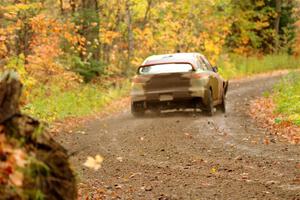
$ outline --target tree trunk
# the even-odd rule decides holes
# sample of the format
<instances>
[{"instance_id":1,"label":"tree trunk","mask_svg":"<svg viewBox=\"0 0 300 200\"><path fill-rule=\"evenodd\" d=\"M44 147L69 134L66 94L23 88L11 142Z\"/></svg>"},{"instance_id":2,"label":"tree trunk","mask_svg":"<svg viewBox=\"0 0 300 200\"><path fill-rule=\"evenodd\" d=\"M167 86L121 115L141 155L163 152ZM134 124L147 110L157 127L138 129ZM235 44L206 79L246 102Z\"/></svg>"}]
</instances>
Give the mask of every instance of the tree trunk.
<instances>
[{"instance_id":1,"label":"tree trunk","mask_svg":"<svg viewBox=\"0 0 300 200\"><path fill-rule=\"evenodd\" d=\"M280 51L279 50L280 44L280 22L281 18L282 6L282 0L276 0L276 11L277 15L275 21L275 34L276 32L275 44L276 52Z\"/></svg>"},{"instance_id":2,"label":"tree trunk","mask_svg":"<svg viewBox=\"0 0 300 200\"><path fill-rule=\"evenodd\" d=\"M152 0L147 0L147 7L144 17L142 25L142 28L144 28L147 23L149 17L152 4Z\"/></svg>"},{"instance_id":3,"label":"tree trunk","mask_svg":"<svg viewBox=\"0 0 300 200\"><path fill-rule=\"evenodd\" d=\"M14 73L5 73L2 78L2 79L0 83L0 123L1 123L19 113L20 112L19 105L19 101L21 94L21 90L22 86L20 82L17 79L17 75Z\"/></svg>"},{"instance_id":4,"label":"tree trunk","mask_svg":"<svg viewBox=\"0 0 300 200\"><path fill-rule=\"evenodd\" d=\"M128 50L127 65L126 73L129 73L131 65L131 60L133 56L134 44L133 38L132 23L131 5L131 4L130 0L127 0L126 3L126 9L127 27L127 31L128 37L127 35Z\"/></svg>"},{"instance_id":5,"label":"tree trunk","mask_svg":"<svg viewBox=\"0 0 300 200\"><path fill-rule=\"evenodd\" d=\"M60 2L60 9L62 16L64 13L64 7L63 0L59 0Z\"/></svg>"},{"instance_id":6,"label":"tree trunk","mask_svg":"<svg viewBox=\"0 0 300 200\"><path fill-rule=\"evenodd\" d=\"M69 3L71 7L72 11L72 13L75 13L76 9L76 5L75 0L69 0Z\"/></svg>"}]
</instances>

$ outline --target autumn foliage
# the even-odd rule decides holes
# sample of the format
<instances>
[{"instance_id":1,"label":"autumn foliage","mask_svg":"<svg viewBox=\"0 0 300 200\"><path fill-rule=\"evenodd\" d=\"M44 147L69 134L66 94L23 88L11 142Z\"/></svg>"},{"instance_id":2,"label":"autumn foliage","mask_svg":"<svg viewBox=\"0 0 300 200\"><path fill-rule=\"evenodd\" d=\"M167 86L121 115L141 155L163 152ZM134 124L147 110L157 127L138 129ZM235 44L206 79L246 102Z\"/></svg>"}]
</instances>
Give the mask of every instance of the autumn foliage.
<instances>
[{"instance_id":1,"label":"autumn foliage","mask_svg":"<svg viewBox=\"0 0 300 200\"><path fill-rule=\"evenodd\" d=\"M286 116L280 114L275 112L276 108L276 105L272 99L273 98L261 98L252 102L251 107L250 114L259 124L263 129L264 128L269 131L269 132L287 139L290 142L294 144L299 144L300 142L300 127L296 125L292 122L290 120L286 119Z\"/></svg>"},{"instance_id":2,"label":"autumn foliage","mask_svg":"<svg viewBox=\"0 0 300 200\"><path fill-rule=\"evenodd\" d=\"M212 0L194 1L163 1L149 0L137 1L133 0L91 1L53 1L49 0L38 3L34 1L19 1L15 3L9 0L5 0L0 5L0 55L1 61L0 66L8 67L12 63L24 63L15 68L19 71L26 71L26 77L31 77L38 81L48 82L57 76L62 76L68 80L80 81L76 74L82 75L85 81L91 81L94 77L121 76L130 74L136 66L140 64L144 58L152 54L172 53L177 51L186 52L201 52L205 54L215 63L223 52L233 52L243 55L270 53L281 51L290 51L295 30L293 26L296 17L293 13L298 4L283 1L282 6L281 23L278 31L274 26L278 16L274 1L259 0L243 2L231 0L219 1ZM274 44L279 44L280 48Z\"/></svg>"},{"instance_id":3,"label":"autumn foliage","mask_svg":"<svg viewBox=\"0 0 300 200\"><path fill-rule=\"evenodd\" d=\"M290 60L293 68L299 67L299 63L291 59L291 55L296 57L300 55L300 45L299 0L253 0L249 1L231 0L129 0L112 0L108 1L88 0L45 0L41 1L31 0L0 0L0 73L5 70L13 70L17 71L24 86L24 91L21 102L25 111L43 120L50 122L69 117L76 117L90 114L102 108L112 100L126 93L129 86L128 78L134 73L136 68L148 55L180 52L201 52L211 59L214 65L221 62L220 73L233 77L263 72L288 67L282 64ZM4 134L4 128L0 125L0 187L0 195L4 191L19 191L24 184L25 176L21 173L28 163L30 151ZM299 143L299 126L295 125L294 120L299 118L299 113L278 112L277 106L281 104L269 98L254 101L251 113L253 117L262 122L263 127L283 136L293 143ZM89 158L87 165L98 169L102 161L101 157ZM272 63L274 54L278 58L277 63ZM277 119L287 119L279 123ZM292 92L290 96L299 97ZM1 162L4 154L6 161ZM287 101L284 95L282 102ZM289 120L287 116L294 116Z\"/></svg>"}]
</instances>

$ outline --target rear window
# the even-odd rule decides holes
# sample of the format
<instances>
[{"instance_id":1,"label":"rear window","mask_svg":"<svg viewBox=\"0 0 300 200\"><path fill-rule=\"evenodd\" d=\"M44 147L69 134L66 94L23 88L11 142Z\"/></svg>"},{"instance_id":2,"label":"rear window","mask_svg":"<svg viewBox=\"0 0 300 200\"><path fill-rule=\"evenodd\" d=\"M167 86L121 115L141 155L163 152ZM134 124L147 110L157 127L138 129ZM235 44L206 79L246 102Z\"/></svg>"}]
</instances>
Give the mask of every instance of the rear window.
<instances>
[{"instance_id":1,"label":"rear window","mask_svg":"<svg viewBox=\"0 0 300 200\"><path fill-rule=\"evenodd\" d=\"M182 73L189 72L193 71L192 65L188 64L158 64L160 65L155 65L142 67L139 69L139 73L142 74L153 74L170 73Z\"/></svg>"}]
</instances>

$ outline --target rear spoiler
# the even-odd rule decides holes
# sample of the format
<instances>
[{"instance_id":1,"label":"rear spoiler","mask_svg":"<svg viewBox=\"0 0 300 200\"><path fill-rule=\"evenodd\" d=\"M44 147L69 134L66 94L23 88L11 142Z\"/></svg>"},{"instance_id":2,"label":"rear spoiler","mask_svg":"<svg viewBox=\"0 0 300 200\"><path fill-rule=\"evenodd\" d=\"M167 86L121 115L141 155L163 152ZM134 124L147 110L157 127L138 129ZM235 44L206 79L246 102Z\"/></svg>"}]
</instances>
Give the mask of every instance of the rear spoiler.
<instances>
[{"instance_id":1,"label":"rear spoiler","mask_svg":"<svg viewBox=\"0 0 300 200\"><path fill-rule=\"evenodd\" d=\"M157 63L147 64L139 66L137 70L137 74L139 74L140 68L145 67L158 65L169 64L187 64L191 65L194 71L196 70L196 68L192 63L188 62L164 62L160 63Z\"/></svg>"}]
</instances>

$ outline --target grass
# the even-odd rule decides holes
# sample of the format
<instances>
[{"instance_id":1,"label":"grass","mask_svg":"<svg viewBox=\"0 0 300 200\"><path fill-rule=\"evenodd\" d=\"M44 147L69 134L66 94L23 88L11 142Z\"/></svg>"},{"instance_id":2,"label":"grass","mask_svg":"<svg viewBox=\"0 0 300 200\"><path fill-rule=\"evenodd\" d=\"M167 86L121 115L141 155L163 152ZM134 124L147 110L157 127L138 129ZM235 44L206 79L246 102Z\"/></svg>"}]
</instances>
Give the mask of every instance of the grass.
<instances>
[{"instance_id":1,"label":"grass","mask_svg":"<svg viewBox=\"0 0 300 200\"><path fill-rule=\"evenodd\" d=\"M261 73L285 69L295 69L300 68L300 59L290 55L286 54L268 55L261 57L251 56L253 57L247 57L236 55L224 55L220 57L217 63L220 68L220 73L223 77L228 79L246 76Z\"/></svg>"},{"instance_id":2,"label":"grass","mask_svg":"<svg viewBox=\"0 0 300 200\"><path fill-rule=\"evenodd\" d=\"M48 122L52 122L56 120L60 120L69 117L76 117L88 115L98 112L111 101L121 97L128 94L130 82L125 80L121 85L117 85L117 86L106 89L100 86L93 84L89 84L81 85L77 88L62 92L62 89L56 86L46 87L44 86L34 89L29 98L30 103L26 104L23 108L23 112L44 121Z\"/></svg>"},{"instance_id":3,"label":"grass","mask_svg":"<svg viewBox=\"0 0 300 200\"><path fill-rule=\"evenodd\" d=\"M221 56L218 62L218 66L220 66L220 72L222 76L228 79L240 77L273 71L287 69L300 69L300 59L290 55L286 54L279 54L275 55L268 55L261 57L247 57L236 55L225 55ZM300 74L295 72L290 74L279 83L275 88L274 93L265 93L264 96L268 96L273 98L276 105L276 112L282 114L288 118L283 120L291 121L300 126Z\"/></svg>"},{"instance_id":4,"label":"grass","mask_svg":"<svg viewBox=\"0 0 300 200\"><path fill-rule=\"evenodd\" d=\"M287 118L289 120L293 122L298 125L300 125L300 74L298 73L290 73L289 75L282 79L282 80L275 88L275 93L273 97L274 100L276 105L276 112L284 114Z\"/></svg>"}]
</instances>

